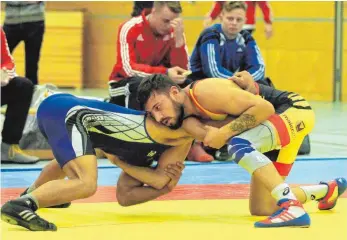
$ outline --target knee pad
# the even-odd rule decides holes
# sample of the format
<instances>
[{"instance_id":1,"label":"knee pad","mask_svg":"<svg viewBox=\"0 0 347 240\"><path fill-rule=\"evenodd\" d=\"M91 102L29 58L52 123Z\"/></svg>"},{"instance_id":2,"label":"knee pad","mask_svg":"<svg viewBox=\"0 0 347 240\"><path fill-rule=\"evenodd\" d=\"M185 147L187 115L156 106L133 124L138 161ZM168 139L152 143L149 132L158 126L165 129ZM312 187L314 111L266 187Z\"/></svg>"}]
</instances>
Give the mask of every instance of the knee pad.
<instances>
[{"instance_id":1,"label":"knee pad","mask_svg":"<svg viewBox=\"0 0 347 240\"><path fill-rule=\"evenodd\" d=\"M247 140L239 137L234 137L230 139L228 143L228 153L231 157L231 159L235 161L237 164L245 155L246 154L255 151L251 144L252 143Z\"/></svg>"},{"instance_id":2,"label":"knee pad","mask_svg":"<svg viewBox=\"0 0 347 240\"><path fill-rule=\"evenodd\" d=\"M232 161L233 160L242 167L246 170L252 175L254 171L262 167L272 163L267 157L255 149L249 141L245 139L243 139L239 137L235 137L231 139L230 139L228 143L228 152L231 157Z\"/></svg>"}]
</instances>

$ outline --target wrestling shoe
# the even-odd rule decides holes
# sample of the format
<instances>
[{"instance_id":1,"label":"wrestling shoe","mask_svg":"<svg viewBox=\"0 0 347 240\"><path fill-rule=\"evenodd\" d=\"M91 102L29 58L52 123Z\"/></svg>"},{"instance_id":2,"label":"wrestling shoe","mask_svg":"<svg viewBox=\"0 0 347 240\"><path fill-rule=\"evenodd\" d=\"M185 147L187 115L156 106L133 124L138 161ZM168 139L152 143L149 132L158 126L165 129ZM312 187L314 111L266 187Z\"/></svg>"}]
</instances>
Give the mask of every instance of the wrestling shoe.
<instances>
[{"instance_id":1,"label":"wrestling shoe","mask_svg":"<svg viewBox=\"0 0 347 240\"><path fill-rule=\"evenodd\" d=\"M320 182L320 184L324 184L328 186L328 191L325 197L322 198L318 200L318 208L321 210L329 210L335 207L336 204L339 197L344 193L347 188L347 180L344 178L337 178L333 180L326 183L327 182Z\"/></svg>"},{"instance_id":2,"label":"wrestling shoe","mask_svg":"<svg viewBox=\"0 0 347 240\"><path fill-rule=\"evenodd\" d=\"M266 219L255 223L254 226L257 228L264 228L285 227L300 227L302 228L310 226L310 217L305 211L302 205L299 201L290 199L281 199L278 203L281 209L280 209Z\"/></svg>"},{"instance_id":3,"label":"wrestling shoe","mask_svg":"<svg viewBox=\"0 0 347 240\"><path fill-rule=\"evenodd\" d=\"M28 229L32 231L56 231L57 227L54 224L47 221L38 216L30 207L30 200L24 200L18 199L16 200L12 200L4 204L1 209L1 219L9 224L21 226Z\"/></svg>"},{"instance_id":4,"label":"wrestling shoe","mask_svg":"<svg viewBox=\"0 0 347 240\"><path fill-rule=\"evenodd\" d=\"M65 203L57 205L46 207L47 208L68 208L71 204L71 202L67 203ZM28 193L28 189L30 188L28 188L21 194L20 195L21 197L27 194Z\"/></svg>"}]
</instances>

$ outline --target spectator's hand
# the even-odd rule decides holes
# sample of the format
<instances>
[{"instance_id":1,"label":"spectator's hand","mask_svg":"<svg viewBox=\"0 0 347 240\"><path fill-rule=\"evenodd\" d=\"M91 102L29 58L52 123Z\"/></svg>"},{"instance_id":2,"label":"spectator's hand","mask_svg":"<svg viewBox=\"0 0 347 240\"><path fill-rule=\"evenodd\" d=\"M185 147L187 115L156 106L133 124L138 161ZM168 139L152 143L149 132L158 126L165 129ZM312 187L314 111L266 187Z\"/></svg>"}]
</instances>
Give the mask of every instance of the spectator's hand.
<instances>
[{"instance_id":1,"label":"spectator's hand","mask_svg":"<svg viewBox=\"0 0 347 240\"><path fill-rule=\"evenodd\" d=\"M175 83L180 84L184 83L186 79L186 75L184 73L188 71L180 67L176 66L168 69L168 73L167 73L171 80L173 80Z\"/></svg>"},{"instance_id":2,"label":"spectator's hand","mask_svg":"<svg viewBox=\"0 0 347 240\"><path fill-rule=\"evenodd\" d=\"M235 83L241 88L251 93L256 94L258 93L258 91L254 83L256 83L255 82L252 76L249 72L245 71L241 71L243 72L236 72L233 76L228 79L232 80Z\"/></svg>"},{"instance_id":3,"label":"spectator's hand","mask_svg":"<svg viewBox=\"0 0 347 240\"><path fill-rule=\"evenodd\" d=\"M270 24L266 23L265 26L265 33L266 39L268 39L272 37L273 33L273 31L272 24Z\"/></svg>"},{"instance_id":4,"label":"spectator's hand","mask_svg":"<svg viewBox=\"0 0 347 240\"><path fill-rule=\"evenodd\" d=\"M178 48L184 45L185 44L184 31L183 21L182 18L174 18L176 19L172 20L170 24L173 29L176 44L176 48Z\"/></svg>"},{"instance_id":5,"label":"spectator's hand","mask_svg":"<svg viewBox=\"0 0 347 240\"><path fill-rule=\"evenodd\" d=\"M184 163L178 162L175 164L170 164L166 167L165 172L166 174L171 180L166 186L170 192L173 190L178 183L183 171L185 167Z\"/></svg>"},{"instance_id":6,"label":"spectator's hand","mask_svg":"<svg viewBox=\"0 0 347 240\"><path fill-rule=\"evenodd\" d=\"M210 16L206 16L203 22L204 29L205 28L206 28L210 26L212 24L213 20Z\"/></svg>"},{"instance_id":7,"label":"spectator's hand","mask_svg":"<svg viewBox=\"0 0 347 240\"><path fill-rule=\"evenodd\" d=\"M6 68L2 68L1 71L1 87L5 86L9 83L10 79L10 77L9 76Z\"/></svg>"}]
</instances>

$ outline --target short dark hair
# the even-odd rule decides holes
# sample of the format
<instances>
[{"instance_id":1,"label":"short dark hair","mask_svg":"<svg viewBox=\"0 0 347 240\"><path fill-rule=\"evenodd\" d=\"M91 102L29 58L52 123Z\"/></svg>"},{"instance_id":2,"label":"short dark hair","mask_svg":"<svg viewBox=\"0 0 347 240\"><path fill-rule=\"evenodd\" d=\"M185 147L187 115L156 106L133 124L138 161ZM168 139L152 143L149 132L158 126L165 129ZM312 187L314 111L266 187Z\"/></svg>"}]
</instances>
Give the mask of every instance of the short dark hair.
<instances>
[{"instance_id":1,"label":"short dark hair","mask_svg":"<svg viewBox=\"0 0 347 240\"><path fill-rule=\"evenodd\" d=\"M182 13L182 8L180 2L181 1L154 1L154 3L153 7L156 8L160 8L164 6L166 6L174 13L178 14Z\"/></svg>"},{"instance_id":2,"label":"short dark hair","mask_svg":"<svg viewBox=\"0 0 347 240\"><path fill-rule=\"evenodd\" d=\"M166 93L168 93L169 89L173 86L178 87L176 88L181 89L180 86L170 79L167 75L161 74L153 74L143 79L139 85L137 91L137 100L139 103L142 110L144 109L147 102L153 92Z\"/></svg>"}]
</instances>

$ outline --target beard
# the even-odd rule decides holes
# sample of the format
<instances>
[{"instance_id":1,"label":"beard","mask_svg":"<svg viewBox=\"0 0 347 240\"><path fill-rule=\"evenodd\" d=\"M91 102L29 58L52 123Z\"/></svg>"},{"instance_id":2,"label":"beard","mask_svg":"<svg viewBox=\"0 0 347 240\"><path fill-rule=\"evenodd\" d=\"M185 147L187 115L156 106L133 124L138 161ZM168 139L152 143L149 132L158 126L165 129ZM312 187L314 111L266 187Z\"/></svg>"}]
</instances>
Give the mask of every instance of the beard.
<instances>
[{"instance_id":1,"label":"beard","mask_svg":"<svg viewBox=\"0 0 347 240\"><path fill-rule=\"evenodd\" d=\"M171 129L175 130L179 129L182 125L184 120L184 109L183 104L177 104L176 102L175 107L177 118L177 120L175 124L168 127Z\"/></svg>"}]
</instances>

